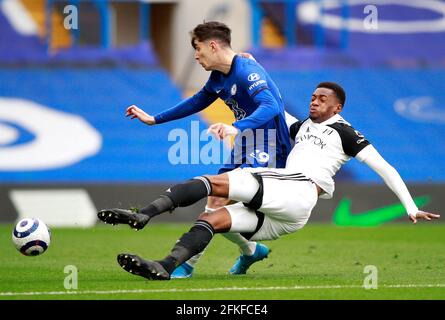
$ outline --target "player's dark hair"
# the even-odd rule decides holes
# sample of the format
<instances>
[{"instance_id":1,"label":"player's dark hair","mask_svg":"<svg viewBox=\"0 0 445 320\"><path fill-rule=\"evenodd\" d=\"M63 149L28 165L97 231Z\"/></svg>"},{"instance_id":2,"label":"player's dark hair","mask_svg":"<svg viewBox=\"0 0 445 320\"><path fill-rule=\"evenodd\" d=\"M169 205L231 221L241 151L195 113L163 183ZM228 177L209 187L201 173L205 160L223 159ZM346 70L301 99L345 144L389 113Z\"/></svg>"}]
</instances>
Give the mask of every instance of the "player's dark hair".
<instances>
[{"instance_id":1,"label":"player's dark hair","mask_svg":"<svg viewBox=\"0 0 445 320\"><path fill-rule=\"evenodd\" d=\"M196 48L195 40L202 42L211 39L215 39L221 41L225 45L230 47L231 43L231 30L228 26L223 23L215 21L211 21L209 22L205 22L196 26L190 33L191 37L191 44L194 49Z\"/></svg>"},{"instance_id":2,"label":"player's dark hair","mask_svg":"<svg viewBox=\"0 0 445 320\"><path fill-rule=\"evenodd\" d=\"M325 88L330 89L334 91L338 99L342 105L342 107L344 106L346 99L346 95L344 90L339 84L332 82L322 82L318 84L317 88Z\"/></svg>"}]
</instances>

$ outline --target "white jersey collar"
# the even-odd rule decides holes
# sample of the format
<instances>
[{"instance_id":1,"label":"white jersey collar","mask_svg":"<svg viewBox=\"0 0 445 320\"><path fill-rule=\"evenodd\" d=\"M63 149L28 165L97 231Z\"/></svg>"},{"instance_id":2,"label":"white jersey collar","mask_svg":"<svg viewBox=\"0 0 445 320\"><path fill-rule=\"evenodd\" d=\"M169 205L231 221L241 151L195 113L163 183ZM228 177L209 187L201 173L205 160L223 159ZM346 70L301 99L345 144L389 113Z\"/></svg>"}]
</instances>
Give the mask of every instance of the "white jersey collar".
<instances>
[{"instance_id":1,"label":"white jersey collar","mask_svg":"<svg viewBox=\"0 0 445 320\"><path fill-rule=\"evenodd\" d=\"M322 125L327 125L332 124L337 122L341 122L348 123L338 114L335 115L321 123L319 124ZM314 122L310 119L309 117L309 122L310 120L313 124Z\"/></svg>"}]
</instances>

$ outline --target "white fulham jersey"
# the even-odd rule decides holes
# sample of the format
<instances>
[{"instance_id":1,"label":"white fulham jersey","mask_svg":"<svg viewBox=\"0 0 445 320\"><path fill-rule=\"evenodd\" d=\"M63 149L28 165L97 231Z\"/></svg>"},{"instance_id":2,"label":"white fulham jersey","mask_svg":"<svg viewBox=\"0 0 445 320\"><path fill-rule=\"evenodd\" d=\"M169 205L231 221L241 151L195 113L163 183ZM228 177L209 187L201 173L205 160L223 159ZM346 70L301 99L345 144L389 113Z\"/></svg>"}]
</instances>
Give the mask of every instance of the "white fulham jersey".
<instances>
[{"instance_id":1,"label":"white fulham jersey","mask_svg":"<svg viewBox=\"0 0 445 320\"><path fill-rule=\"evenodd\" d=\"M326 192L319 197L328 199L332 198L335 187L333 177L340 168L344 164L370 144L366 139L338 114L321 123L315 123L309 118L303 121L297 121L290 126L290 137L296 142L287 159L286 168L296 172L300 172L310 178ZM356 158L361 161L364 160L359 157Z\"/></svg>"}]
</instances>

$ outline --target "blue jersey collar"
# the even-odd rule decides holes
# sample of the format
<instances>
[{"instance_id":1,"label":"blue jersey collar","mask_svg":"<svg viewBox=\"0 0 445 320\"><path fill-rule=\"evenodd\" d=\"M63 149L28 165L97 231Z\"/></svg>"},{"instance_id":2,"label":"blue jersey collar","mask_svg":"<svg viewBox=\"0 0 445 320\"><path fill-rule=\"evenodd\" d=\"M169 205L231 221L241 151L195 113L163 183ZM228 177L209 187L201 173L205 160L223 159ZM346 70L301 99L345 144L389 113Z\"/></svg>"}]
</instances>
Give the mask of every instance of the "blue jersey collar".
<instances>
[{"instance_id":1,"label":"blue jersey collar","mask_svg":"<svg viewBox=\"0 0 445 320\"><path fill-rule=\"evenodd\" d=\"M226 74L221 73L226 77L228 77L234 72L236 64L237 59L239 59L238 55L235 55L232 61L230 69L228 73Z\"/></svg>"}]
</instances>

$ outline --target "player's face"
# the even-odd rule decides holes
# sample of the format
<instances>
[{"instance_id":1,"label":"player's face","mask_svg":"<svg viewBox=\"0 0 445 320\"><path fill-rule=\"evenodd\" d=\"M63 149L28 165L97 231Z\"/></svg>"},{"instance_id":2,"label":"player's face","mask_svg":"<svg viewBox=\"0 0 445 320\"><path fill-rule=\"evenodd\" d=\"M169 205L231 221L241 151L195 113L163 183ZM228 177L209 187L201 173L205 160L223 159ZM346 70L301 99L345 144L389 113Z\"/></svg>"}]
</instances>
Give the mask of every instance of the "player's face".
<instances>
[{"instance_id":1,"label":"player's face","mask_svg":"<svg viewBox=\"0 0 445 320\"><path fill-rule=\"evenodd\" d=\"M312 121L316 123L320 123L325 121L341 111L342 107L334 91L330 89L326 88L317 88L314 92L311 98L309 113L309 117Z\"/></svg>"},{"instance_id":2,"label":"player's face","mask_svg":"<svg viewBox=\"0 0 445 320\"><path fill-rule=\"evenodd\" d=\"M195 59L206 71L210 71L213 70L212 67L213 63L212 59L214 54L214 49L212 45L212 41L206 41L202 42L195 40L195 56L194 54Z\"/></svg>"}]
</instances>

